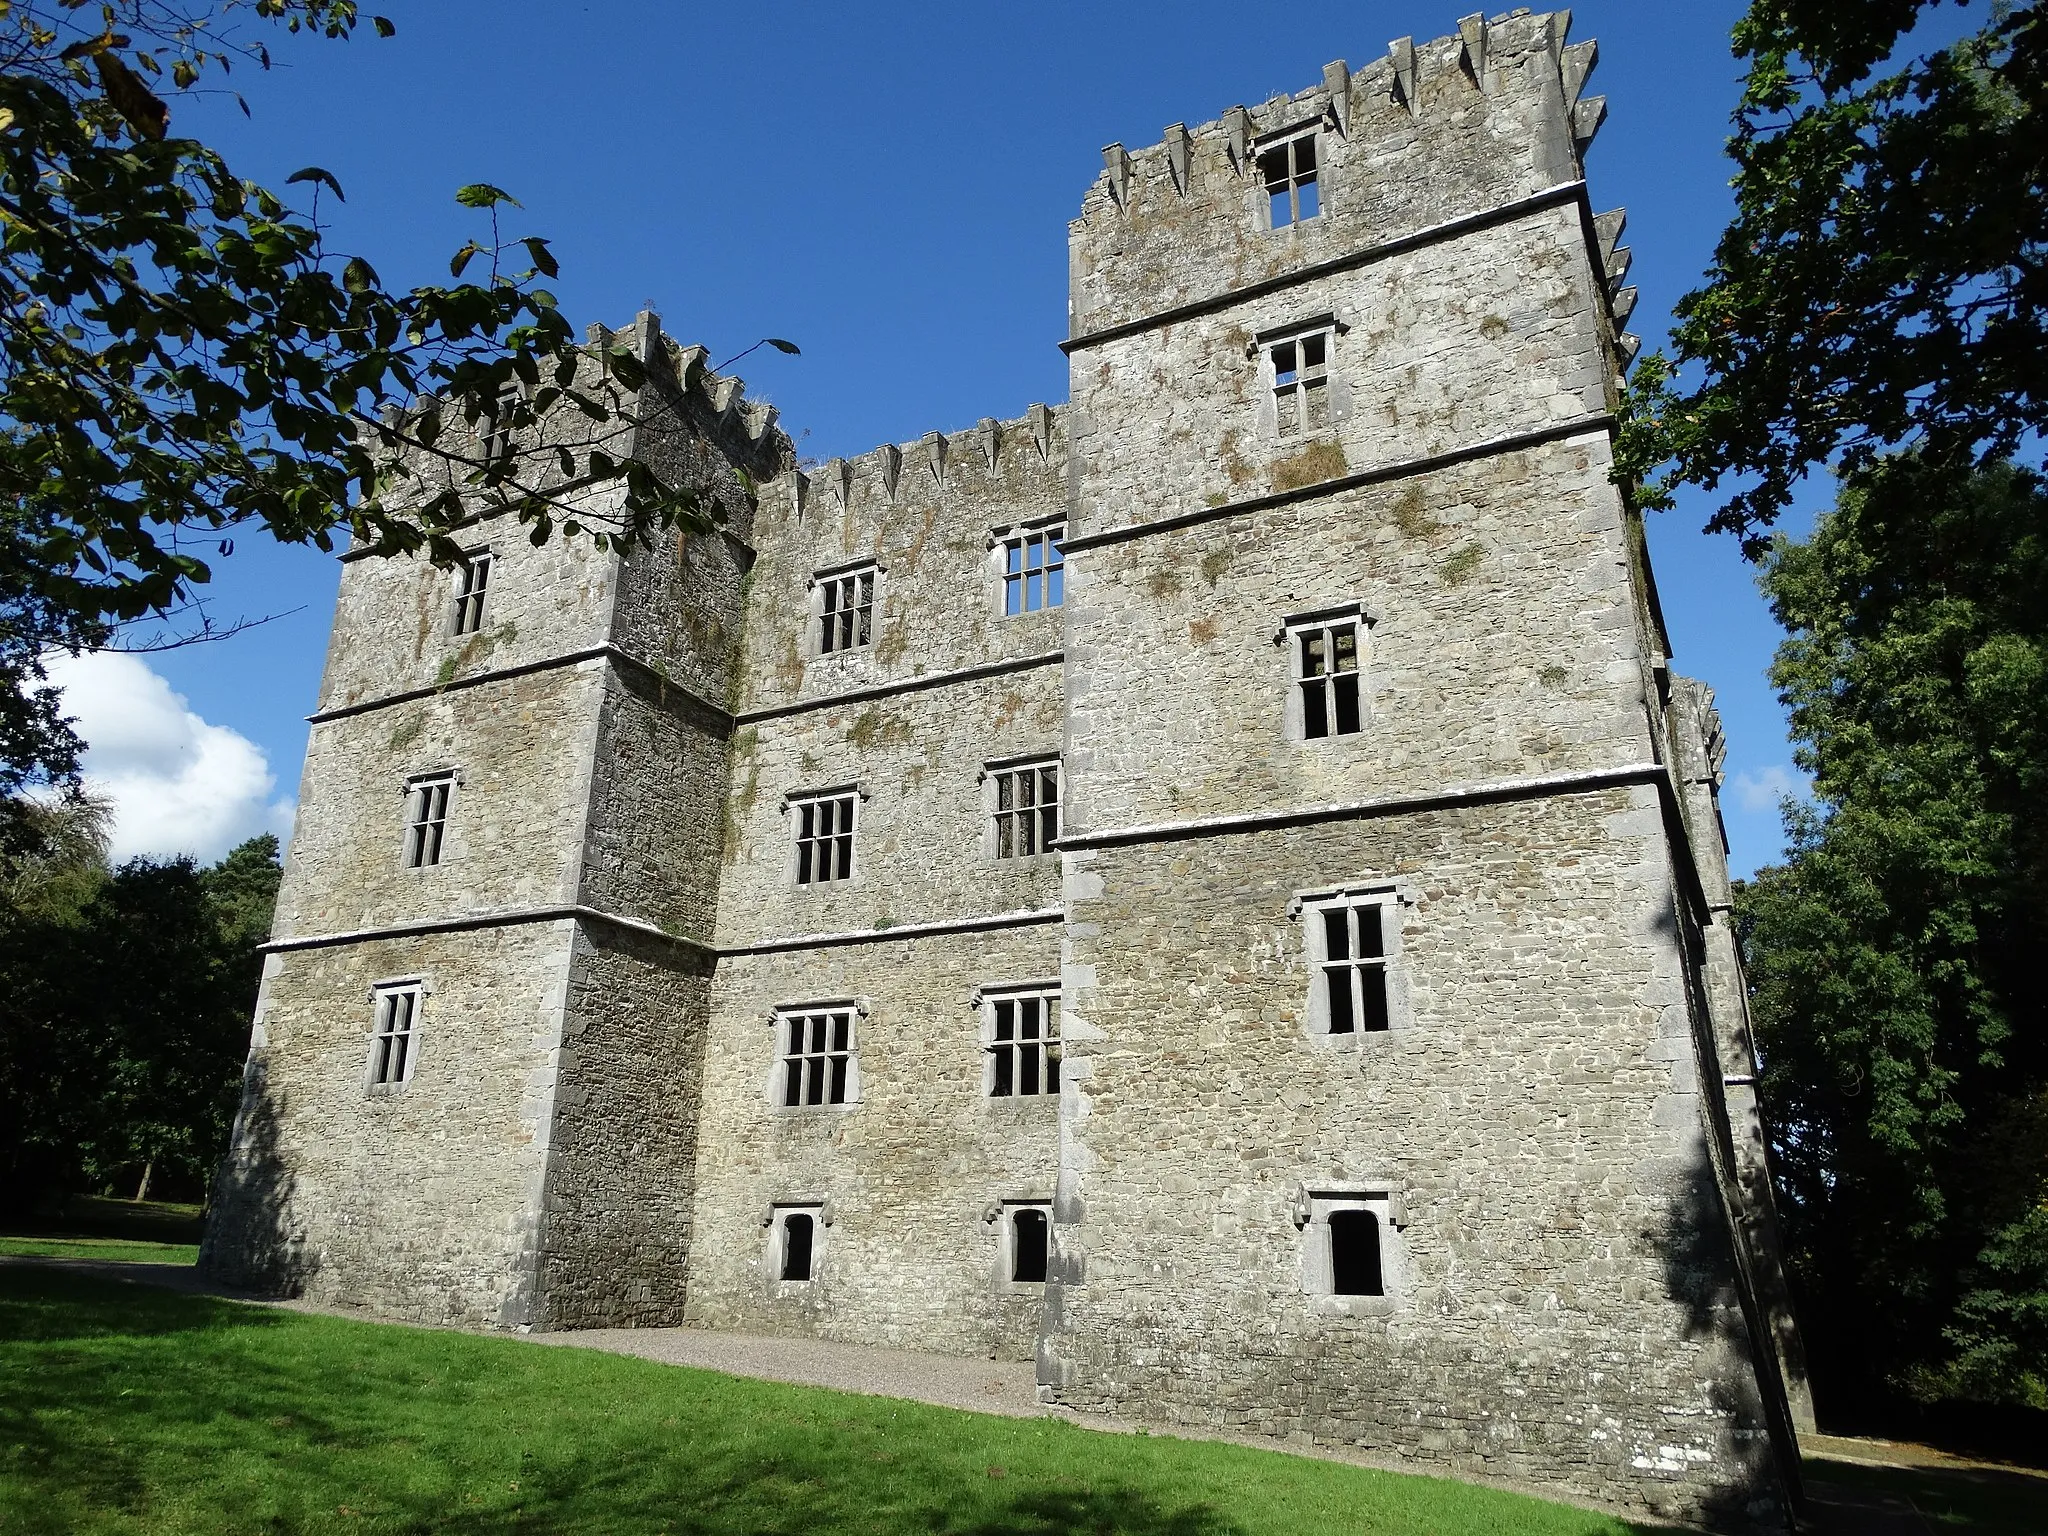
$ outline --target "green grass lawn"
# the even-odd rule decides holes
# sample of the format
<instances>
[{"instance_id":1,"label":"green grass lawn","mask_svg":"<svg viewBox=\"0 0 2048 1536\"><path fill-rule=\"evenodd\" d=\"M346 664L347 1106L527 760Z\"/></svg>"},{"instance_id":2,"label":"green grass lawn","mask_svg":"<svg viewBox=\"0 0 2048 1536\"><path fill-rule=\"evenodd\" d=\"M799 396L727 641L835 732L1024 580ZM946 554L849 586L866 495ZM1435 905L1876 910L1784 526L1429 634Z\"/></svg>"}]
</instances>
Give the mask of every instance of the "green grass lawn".
<instances>
[{"instance_id":1,"label":"green grass lawn","mask_svg":"<svg viewBox=\"0 0 2048 1536\"><path fill-rule=\"evenodd\" d=\"M22 1236L0 1235L0 1255L95 1259L111 1262L140 1262L191 1265L196 1263L199 1245L127 1240L116 1238L81 1236Z\"/></svg>"},{"instance_id":2,"label":"green grass lawn","mask_svg":"<svg viewBox=\"0 0 2048 1536\"><path fill-rule=\"evenodd\" d=\"M55 1204L0 1234L0 1255L97 1259L110 1262L196 1263L203 1219L201 1206L168 1202L138 1202L77 1195Z\"/></svg>"},{"instance_id":3,"label":"green grass lawn","mask_svg":"<svg viewBox=\"0 0 2048 1536\"><path fill-rule=\"evenodd\" d=\"M1087 1431L1054 1419L1008 1419L816 1389L744 1380L581 1350L300 1315L26 1267L0 1268L0 1532L546 1532L765 1536L812 1532L917 1533L921 1536L1337 1536L1620 1536L1637 1528L1594 1513L1449 1481L1384 1473L1228 1445Z\"/></svg>"},{"instance_id":4,"label":"green grass lawn","mask_svg":"<svg viewBox=\"0 0 2048 1536\"><path fill-rule=\"evenodd\" d=\"M1828 1484L1907 1499L1933 1530L1946 1533L1967 1533L1971 1536L2039 1536L2048 1529L2048 1479L2021 1472L1983 1469L1864 1466L1825 1457L1807 1457L1803 1466L1809 1489L1825 1497Z\"/></svg>"}]
</instances>

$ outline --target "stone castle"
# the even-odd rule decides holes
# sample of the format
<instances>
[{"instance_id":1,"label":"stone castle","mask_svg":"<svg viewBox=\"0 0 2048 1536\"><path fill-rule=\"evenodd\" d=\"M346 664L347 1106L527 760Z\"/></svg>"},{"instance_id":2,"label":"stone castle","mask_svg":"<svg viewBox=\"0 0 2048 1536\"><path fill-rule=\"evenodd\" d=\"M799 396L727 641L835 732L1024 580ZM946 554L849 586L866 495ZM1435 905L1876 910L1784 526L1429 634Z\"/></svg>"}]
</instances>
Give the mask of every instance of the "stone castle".
<instances>
[{"instance_id":1,"label":"stone castle","mask_svg":"<svg viewBox=\"0 0 2048 1536\"><path fill-rule=\"evenodd\" d=\"M1806 1397L1778 1256L1716 796L1722 747L1709 691L1673 673L1639 516L1609 475L1619 375L1634 353L1620 214L1594 214L1581 158L1604 113L1564 14L1510 13L1389 55L1134 152L1113 144L1071 227L1070 403L804 468L767 408L644 315L589 350L630 345L646 365L634 451L703 487L723 525L620 555L483 518L462 567L348 556L237 1122L202 1262L214 1275L406 1318L535 1330L679 1324L1035 1360L1046 1401L1141 1420L1301 1438L1727 1525L1782 1519Z\"/></svg>"}]
</instances>

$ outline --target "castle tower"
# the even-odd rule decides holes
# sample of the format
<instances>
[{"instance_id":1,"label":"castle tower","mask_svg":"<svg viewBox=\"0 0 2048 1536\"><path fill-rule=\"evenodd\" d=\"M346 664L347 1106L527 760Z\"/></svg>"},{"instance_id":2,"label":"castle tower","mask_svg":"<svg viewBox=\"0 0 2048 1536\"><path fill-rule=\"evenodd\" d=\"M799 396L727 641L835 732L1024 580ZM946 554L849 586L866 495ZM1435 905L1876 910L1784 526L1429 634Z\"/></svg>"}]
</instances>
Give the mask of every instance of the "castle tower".
<instances>
[{"instance_id":1,"label":"castle tower","mask_svg":"<svg viewBox=\"0 0 2048 1536\"><path fill-rule=\"evenodd\" d=\"M507 518L475 523L461 569L348 555L253 1034L242 1108L217 1188L201 1265L218 1278L421 1320L536 1328L674 1322L682 1316L692 1215L695 1124L726 779L727 687L737 652L749 503L732 468L772 477L787 461L772 411L741 402L736 381L704 377L701 350L679 351L647 313L629 333L598 336L585 367L596 370L605 345L632 345L651 375L634 409L640 451L699 485L726 518L723 532L661 542L625 561L578 538L535 545ZM540 430L577 433L573 410Z\"/></svg>"},{"instance_id":2,"label":"castle tower","mask_svg":"<svg viewBox=\"0 0 2048 1536\"><path fill-rule=\"evenodd\" d=\"M1704 981L1705 866L1725 888L1718 822L1674 777L1673 685L1637 517L1609 478L1617 373L1632 354L1619 215L1594 215L1580 161L1603 108L1581 93L1593 50L1564 40L1565 17L1513 13L1349 71L1134 152L1113 144L1071 230L1071 514L1067 541L1065 1095L1041 1382L1057 1402L1215 1428L1312 1435L1718 1521L1773 1518L1792 1462L1784 1393L1750 1264L1717 1022Z\"/></svg>"}]
</instances>

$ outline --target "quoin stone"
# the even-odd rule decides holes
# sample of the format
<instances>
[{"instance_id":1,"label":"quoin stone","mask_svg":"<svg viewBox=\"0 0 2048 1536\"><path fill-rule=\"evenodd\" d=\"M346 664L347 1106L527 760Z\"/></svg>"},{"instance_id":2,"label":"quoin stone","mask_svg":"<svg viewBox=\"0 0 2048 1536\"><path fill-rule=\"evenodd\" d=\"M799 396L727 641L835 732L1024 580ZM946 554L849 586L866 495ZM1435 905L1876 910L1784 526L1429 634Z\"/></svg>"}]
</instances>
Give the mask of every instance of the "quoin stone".
<instances>
[{"instance_id":1,"label":"quoin stone","mask_svg":"<svg viewBox=\"0 0 2048 1536\"><path fill-rule=\"evenodd\" d=\"M1595 212L1582 160L1605 112L1564 13L1512 12L1388 54L1137 149L1112 144L1070 230L1069 402L824 463L801 463L773 413L645 314L587 349L593 377L620 344L644 360L632 449L699 488L720 526L620 553L479 517L462 570L349 552L236 1124L201 1262L213 1276L400 1318L526 1330L685 1324L1036 1361L1042 1397L1085 1413L1326 1444L1732 1527L1783 1523L1809 1406L1779 1253L1717 800L1723 745L1709 690L1674 674L1639 515L1610 472L1620 376L1635 352L1620 215ZM475 451L508 446L485 411Z\"/></svg>"}]
</instances>

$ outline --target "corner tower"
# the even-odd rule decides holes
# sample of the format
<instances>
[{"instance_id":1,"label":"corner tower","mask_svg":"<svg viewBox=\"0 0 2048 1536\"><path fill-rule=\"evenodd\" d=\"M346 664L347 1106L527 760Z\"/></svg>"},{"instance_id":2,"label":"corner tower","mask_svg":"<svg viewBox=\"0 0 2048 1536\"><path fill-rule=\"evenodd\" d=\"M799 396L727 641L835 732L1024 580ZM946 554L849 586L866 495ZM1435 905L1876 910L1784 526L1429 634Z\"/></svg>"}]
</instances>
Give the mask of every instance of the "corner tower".
<instances>
[{"instance_id":1,"label":"corner tower","mask_svg":"<svg viewBox=\"0 0 2048 1536\"><path fill-rule=\"evenodd\" d=\"M1421 46L1404 40L1360 72L1332 63L1319 85L1129 151L1113 144L1071 230L1070 355L1064 1112L1040 1383L1057 1402L1226 1429L1305 1434L1700 1519L1773 1522L1793 1466L1785 1395L1751 1264L1717 1021L1703 971L1714 916L1699 871L1722 853L1672 772L1671 675L1636 516L1609 476L1617 373L1633 353L1619 215L1594 215L1580 161L1604 108L1583 94L1594 45L1566 43L1566 16L1516 12Z\"/></svg>"}]
</instances>

